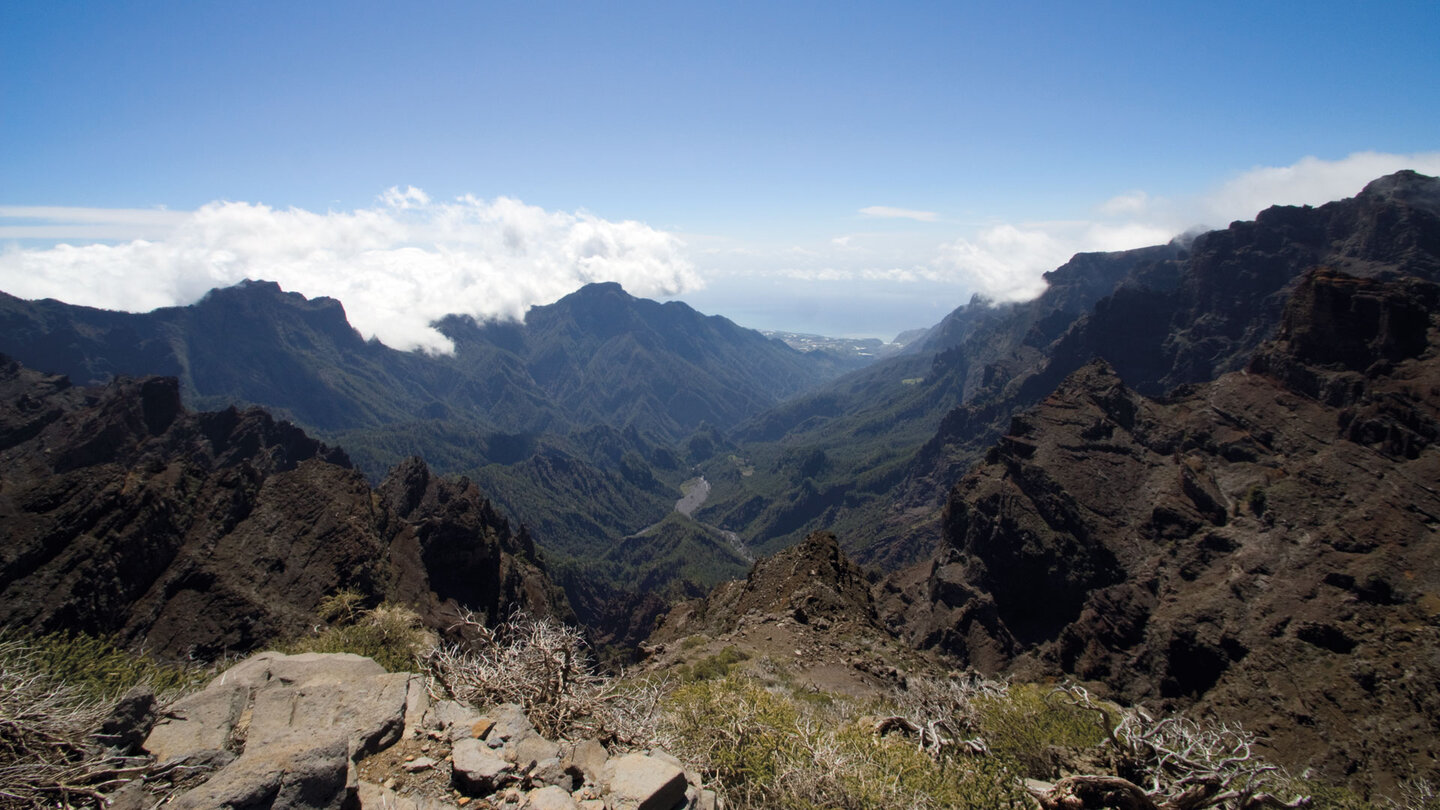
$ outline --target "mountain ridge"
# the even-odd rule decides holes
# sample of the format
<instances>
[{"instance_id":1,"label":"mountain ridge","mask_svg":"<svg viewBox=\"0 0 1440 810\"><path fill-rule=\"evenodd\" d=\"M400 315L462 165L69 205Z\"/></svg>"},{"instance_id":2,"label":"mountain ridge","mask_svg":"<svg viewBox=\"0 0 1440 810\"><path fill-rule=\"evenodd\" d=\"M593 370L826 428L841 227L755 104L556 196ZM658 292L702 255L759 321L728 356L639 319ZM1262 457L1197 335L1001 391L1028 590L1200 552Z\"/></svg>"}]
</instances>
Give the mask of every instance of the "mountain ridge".
<instances>
[{"instance_id":1,"label":"mountain ridge","mask_svg":"<svg viewBox=\"0 0 1440 810\"><path fill-rule=\"evenodd\" d=\"M945 545L933 559L891 576L878 597L890 627L921 647L946 649L984 671L1101 682L1123 701L1246 720L1285 765L1315 768L1384 791L1413 772L1434 775L1440 702L1423 686L1440 676L1439 502L1429 482L1439 475L1440 285L1417 278L1365 279L1321 268L1305 275L1289 301L1280 332L1255 352L1248 367L1153 400L1137 392L1103 359L1076 370L1037 406L1015 415L998 443L950 490L943 524Z\"/></svg>"},{"instance_id":2,"label":"mountain ridge","mask_svg":"<svg viewBox=\"0 0 1440 810\"><path fill-rule=\"evenodd\" d=\"M103 387L74 387L62 376L40 374L0 355L0 520L7 540L0 552L0 624L33 632L83 632L145 646L163 655L206 659L246 651L310 630L319 600L345 589L374 604L388 598L412 604L434 622L464 606L494 619L517 604L543 615L569 615L569 608L538 564L526 533L515 534L470 482L436 480L418 458L401 465L375 490L343 454L259 409L193 413L183 408L175 378L116 378Z\"/></svg>"},{"instance_id":3,"label":"mountain ridge","mask_svg":"<svg viewBox=\"0 0 1440 810\"><path fill-rule=\"evenodd\" d=\"M771 542L777 549L822 526L837 531L860 561L893 569L919 560L939 545L941 496L1003 433L1011 414L1042 400L1069 374L1099 356L1107 359L1136 390L1151 396L1243 367L1251 353L1278 328L1286 300L1305 271L1323 264L1358 276L1440 278L1440 180L1408 171L1373 180L1354 197L1315 207L1273 206L1249 220L1161 246L1114 254L1080 254L1047 276L1052 286L1031 302L991 307L979 299L956 310L928 340L947 335L961 342L934 355L902 355L853 373L757 417L737 429L738 454L778 470L784 453L820 454L837 461L834 473L805 480L766 480L767 491L716 464L705 472L718 490L703 515L708 522Z\"/></svg>"}]
</instances>

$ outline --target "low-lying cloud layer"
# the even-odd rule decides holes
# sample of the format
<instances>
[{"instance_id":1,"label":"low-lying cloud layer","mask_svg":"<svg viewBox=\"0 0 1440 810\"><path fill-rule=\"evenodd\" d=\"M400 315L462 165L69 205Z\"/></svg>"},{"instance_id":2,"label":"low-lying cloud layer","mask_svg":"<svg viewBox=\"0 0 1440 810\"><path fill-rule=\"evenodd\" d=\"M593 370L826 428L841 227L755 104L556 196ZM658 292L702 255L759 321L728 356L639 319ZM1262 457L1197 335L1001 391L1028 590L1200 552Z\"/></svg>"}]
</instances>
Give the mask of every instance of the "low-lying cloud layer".
<instances>
[{"instance_id":1,"label":"low-lying cloud layer","mask_svg":"<svg viewBox=\"0 0 1440 810\"><path fill-rule=\"evenodd\" d=\"M727 237L691 236L688 250L676 235L633 221L608 221L588 214L550 211L506 197L488 201L469 197L439 204L417 188L391 188L370 209L321 213L239 202L215 202L192 212L0 206L0 240L71 240L71 244L36 249L13 246L0 251L0 289L15 295L132 311L193 302L210 289L253 277L277 281L287 290L341 299L355 327L395 348L447 352L451 344L429 324L449 313L485 318L520 318L530 306L553 301L589 282L618 281L633 295L662 298L680 295L703 310L728 315L750 326L884 337L903 329L931 325L976 293L998 302L1028 299L1044 290L1043 276L1078 252L1122 250L1165 242L1197 226L1223 227L1275 204L1317 204L1357 194L1369 180L1405 168L1440 175L1440 153L1402 155L1367 152L1332 161L1307 158L1287 167L1257 167L1196 195L1164 198L1138 188L1092 204L1065 221L950 223L943 212L884 206L870 206L858 212L875 230L835 235L811 245L762 245ZM703 263L709 291L689 257L692 251Z\"/></svg>"},{"instance_id":2,"label":"low-lying cloud layer","mask_svg":"<svg viewBox=\"0 0 1440 810\"><path fill-rule=\"evenodd\" d=\"M548 211L507 197L487 201L468 196L449 203L434 203L422 190L412 188L387 190L376 207L348 212L317 213L239 202L215 202L188 213L3 207L0 218L64 222L8 226L0 236L39 238L84 235L98 240L136 226L153 229L155 236L112 244L59 245L41 250L9 249L0 254L0 289L23 298L55 298L69 303L132 311L192 303L210 289L253 278L277 281L286 290L341 299L355 328L395 348L447 353L454 347L429 325L447 314L519 319L530 306L553 301L589 282L617 281L634 294L649 297L673 296L700 287L701 281L676 236L633 221L614 222L587 214Z\"/></svg>"},{"instance_id":3,"label":"low-lying cloud layer","mask_svg":"<svg viewBox=\"0 0 1440 810\"><path fill-rule=\"evenodd\" d=\"M828 248L806 253L804 263L792 262L785 270L791 277L819 281L864 282L883 277L891 281L946 283L997 301L1029 300L1046 288L1042 274L1061 265L1079 252L1124 250L1163 243L1196 227L1221 228L1236 220L1248 220L1270 205L1318 205L1357 194L1370 180L1408 167L1430 175L1440 174L1440 152L1406 155L1366 152L1331 161L1307 157L1287 167L1258 167L1234 177L1207 192L1183 198L1158 197L1137 189L1096 204L1090 217L1077 220L991 224L921 253L910 246L913 263L905 264L892 247L898 238L893 234L847 235L831 239ZM907 210L876 207L861 210L865 215L902 217ZM945 221L937 214L929 214L927 221Z\"/></svg>"}]
</instances>

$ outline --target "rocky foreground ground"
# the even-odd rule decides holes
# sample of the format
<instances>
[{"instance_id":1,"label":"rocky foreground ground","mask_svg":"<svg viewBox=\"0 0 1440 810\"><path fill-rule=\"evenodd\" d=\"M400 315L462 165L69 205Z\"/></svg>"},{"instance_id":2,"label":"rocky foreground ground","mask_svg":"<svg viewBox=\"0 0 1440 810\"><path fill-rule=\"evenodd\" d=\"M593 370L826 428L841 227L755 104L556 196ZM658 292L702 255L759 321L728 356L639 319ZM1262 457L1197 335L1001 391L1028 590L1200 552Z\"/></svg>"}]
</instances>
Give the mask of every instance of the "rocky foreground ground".
<instances>
[{"instance_id":1,"label":"rocky foreground ground","mask_svg":"<svg viewBox=\"0 0 1440 810\"><path fill-rule=\"evenodd\" d=\"M461 807L549 810L664 810L715 808L717 797L675 758L658 749L611 755L598 739L552 741L539 734L518 705L502 705L483 713L451 700L432 700L422 675L387 672L371 659L351 654L282 654L268 651L252 657L216 677L205 689L177 701L157 718L152 696L137 693L128 699L130 722L123 734L144 738L143 749L157 761L150 778L133 782L113 798L112 808L140 810L168 798L172 808L354 808L396 810L448 810Z\"/></svg>"}]
</instances>

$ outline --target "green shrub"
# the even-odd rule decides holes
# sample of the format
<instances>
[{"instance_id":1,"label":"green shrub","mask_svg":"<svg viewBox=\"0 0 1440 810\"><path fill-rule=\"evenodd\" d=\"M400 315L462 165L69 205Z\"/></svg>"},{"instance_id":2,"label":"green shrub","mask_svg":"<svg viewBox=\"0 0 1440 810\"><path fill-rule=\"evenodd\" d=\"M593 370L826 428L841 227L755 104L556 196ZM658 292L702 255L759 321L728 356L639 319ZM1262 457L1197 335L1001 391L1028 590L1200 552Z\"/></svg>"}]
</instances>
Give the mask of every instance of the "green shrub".
<instances>
[{"instance_id":1,"label":"green shrub","mask_svg":"<svg viewBox=\"0 0 1440 810\"><path fill-rule=\"evenodd\" d=\"M354 624L363 617L365 610L364 605L366 598L364 594L352 588L346 588L322 599L317 608L316 614L326 622L331 622L342 625Z\"/></svg>"},{"instance_id":2,"label":"green shrub","mask_svg":"<svg viewBox=\"0 0 1440 810\"><path fill-rule=\"evenodd\" d=\"M740 663L749 659L749 655L732 646L727 646L718 653L704 658L691 664L682 665L677 670L677 676L682 683L710 680L725 677Z\"/></svg>"},{"instance_id":3,"label":"green shrub","mask_svg":"<svg viewBox=\"0 0 1440 810\"><path fill-rule=\"evenodd\" d=\"M54 633L37 636L28 636L12 631L0 632L0 643L14 654L22 650L28 664L48 677L64 682L69 690L98 701L113 701L137 684L146 683L160 696L197 689L211 674L210 670L198 666L166 663L146 655L125 650L112 639L76 633ZM12 666L12 662L0 659L0 667Z\"/></svg>"},{"instance_id":4,"label":"green shrub","mask_svg":"<svg viewBox=\"0 0 1440 810\"><path fill-rule=\"evenodd\" d=\"M773 785L778 774L800 756L798 725L799 716L794 706L762 688L750 679L728 677L722 680L703 680L677 689L670 700L671 718L677 733L699 751L717 779L732 789L764 790Z\"/></svg>"},{"instance_id":5,"label":"green shrub","mask_svg":"<svg viewBox=\"0 0 1440 810\"><path fill-rule=\"evenodd\" d=\"M1011 685L1005 694L980 696L976 702L979 731L993 754L1010 759L1027 776L1041 778L1048 776L1047 747L1085 748L1102 744L1108 737L1099 713L1081 708L1053 689L1033 684Z\"/></svg>"},{"instance_id":6,"label":"green shrub","mask_svg":"<svg viewBox=\"0 0 1440 810\"><path fill-rule=\"evenodd\" d=\"M281 651L292 654L309 652L326 653L351 653L371 658L391 672L421 670L418 658L434 644L434 639L422 626L419 616L412 609L387 603L373 609L352 613L355 623L331 625L313 636L299 638L281 646Z\"/></svg>"},{"instance_id":7,"label":"green shrub","mask_svg":"<svg viewBox=\"0 0 1440 810\"><path fill-rule=\"evenodd\" d=\"M873 721L861 716L867 708L842 696L777 688L766 689L756 678L732 673L726 677L689 683L673 691L666 703L663 718L665 742L678 754L697 764L733 807L811 810L822 808L1025 808L1022 789L1002 759L950 754L935 758L907 738L875 736Z\"/></svg>"}]
</instances>

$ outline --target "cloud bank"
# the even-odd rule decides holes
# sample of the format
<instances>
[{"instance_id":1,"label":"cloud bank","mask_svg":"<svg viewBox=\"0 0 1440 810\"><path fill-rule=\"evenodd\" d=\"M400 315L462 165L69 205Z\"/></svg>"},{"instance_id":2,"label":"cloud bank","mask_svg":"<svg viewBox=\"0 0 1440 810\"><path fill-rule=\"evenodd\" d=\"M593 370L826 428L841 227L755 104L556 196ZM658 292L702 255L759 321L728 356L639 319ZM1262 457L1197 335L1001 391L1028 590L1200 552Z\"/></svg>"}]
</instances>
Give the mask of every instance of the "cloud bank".
<instances>
[{"instance_id":1,"label":"cloud bank","mask_svg":"<svg viewBox=\"0 0 1440 810\"><path fill-rule=\"evenodd\" d=\"M239 202L214 202L195 211L0 206L0 240L71 240L53 247L0 249L0 289L15 295L132 311L193 302L210 289L250 278L268 279L306 295L339 298L356 328L397 348L444 352L452 346L429 325L449 313L518 320L530 306L553 301L589 282L616 281L638 296L664 298L683 294L690 303L767 328L810 329L838 335L882 334L932 323L976 293L997 302L1025 300L1045 290L1043 275L1080 252L1121 250L1162 243L1197 226L1223 227L1275 204L1317 204L1357 194L1368 181L1403 168L1440 176L1440 152L1404 155L1364 152L1333 161L1307 157L1285 167L1254 167L1188 196L1165 196L1130 188L1105 199L1078 200L1066 220L986 223L966 229L939 213L877 206L860 210L865 217L892 220L868 232L823 234L813 244L766 244L730 237L687 234L688 248L677 236L634 221L610 221L582 212L550 211L509 198L436 201L415 187L388 189L369 209L322 213ZM708 292L690 258L703 259ZM853 300L859 309L846 316L838 302Z\"/></svg>"},{"instance_id":2,"label":"cloud bank","mask_svg":"<svg viewBox=\"0 0 1440 810\"><path fill-rule=\"evenodd\" d=\"M951 284L998 302L1028 300L1045 290L1043 275L1081 252L1124 250L1163 243L1198 226L1221 229L1236 220L1249 220L1271 205L1315 205L1357 195L1370 180L1407 168L1431 175L1440 175L1440 153L1394 154L1363 151L1335 161L1306 157L1287 167L1256 167L1224 181L1214 188L1188 197L1165 198L1137 188L1094 205L1089 218L1052 222L992 223L931 249L928 256L916 255L914 264L902 271L862 265L864 241L852 235L833 240L833 252L817 259L824 267L792 267L788 272L792 277L834 281L862 281L884 276L895 282L934 282ZM861 212L875 216L905 216L894 209L873 208Z\"/></svg>"},{"instance_id":3,"label":"cloud bank","mask_svg":"<svg viewBox=\"0 0 1440 810\"><path fill-rule=\"evenodd\" d=\"M449 313L481 319L521 319L530 306L551 302L588 283L615 280L637 296L671 297L703 285L677 237L635 221L610 221L588 214L549 211L504 197L488 201L468 196L446 203L435 203L421 190L411 187L388 189L374 208L324 214L241 202L214 202L192 212L0 207L0 218L41 222L2 226L0 236L13 239L106 238L129 227L130 240L112 244L62 244L42 249L6 248L0 255L0 289L26 299L55 298L69 303L132 311L192 303L210 289L251 278L277 281L286 290L341 300L354 327L397 349L449 353L453 344L429 325ZM133 238L137 225L146 228L148 238Z\"/></svg>"}]
</instances>

